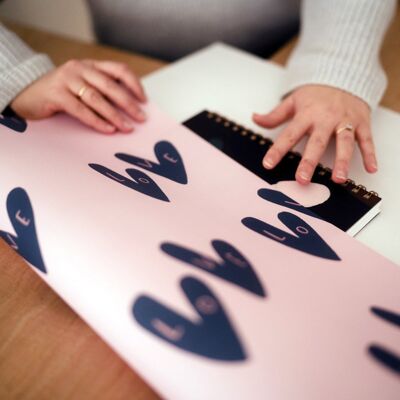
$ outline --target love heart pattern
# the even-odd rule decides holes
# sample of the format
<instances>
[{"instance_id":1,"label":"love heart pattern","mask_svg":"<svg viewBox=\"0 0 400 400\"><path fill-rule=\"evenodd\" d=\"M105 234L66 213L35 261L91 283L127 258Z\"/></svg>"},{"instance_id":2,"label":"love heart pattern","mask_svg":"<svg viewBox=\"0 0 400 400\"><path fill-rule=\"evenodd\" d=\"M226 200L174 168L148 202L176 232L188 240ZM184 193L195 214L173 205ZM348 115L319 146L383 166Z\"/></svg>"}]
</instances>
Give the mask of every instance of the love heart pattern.
<instances>
[{"instance_id":1,"label":"love heart pattern","mask_svg":"<svg viewBox=\"0 0 400 400\"><path fill-rule=\"evenodd\" d=\"M186 277L181 280L181 287L187 298L199 315L201 320L194 322L186 318L149 296L140 296L134 303L132 310L135 319L143 328L165 341L183 350L205 357L222 361L242 361L246 359L246 354L236 333L220 302L210 289L198 279L190 277Z\"/></svg>"},{"instance_id":2,"label":"love heart pattern","mask_svg":"<svg viewBox=\"0 0 400 400\"><path fill-rule=\"evenodd\" d=\"M310 210L279 191L271 189L264 188L257 191L257 195L267 201L271 202L278 205L289 208L302 213L316 218L321 219L319 216Z\"/></svg>"},{"instance_id":3,"label":"love heart pattern","mask_svg":"<svg viewBox=\"0 0 400 400\"><path fill-rule=\"evenodd\" d=\"M25 190L21 188L14 188L9 194L7 198L7 209L8 215L15 231L16 235L0 230L0 237L3 239L28 262L42 272L47 273L41 252L37 235L33 211L29 197Z\"/></svg>"},{"instance_id":4,"label":"love heart pattern","mask_svg":"<svg viewBox=\"0 0 400 400\"><path fill-rule=\"evenodd\" d=\"M211 274L223 279L255 294L262 297L266 297L265 291L252 266L246 258L235 248L227 242L220 240L213 240L211 243L214 249L223 261L221 262L192 250L176 244L167 242L161 244L161 248L165 253L183 262L205 271Z\"/></svg>"},{"instance_id":5,"label":"love heart pattern","mask_svg":"<svg viewBox=\"0 0 400 400\"><path fill-rule=\"evenodd\" d=\"M132 179L126 177L117 173L106 167L98 164L89 164L90 167L104 176L117 182L122 185L148 196L149 196L162 201L169 202L168 198L155 181L151 179L148 175L136 169L127 169L126 171Z\"/></svg>"},{"instance_id":6,"label":"love heart pattern","mask_svg":"<svg viewBox=\"0 0 400 400\"><path fill-rule=\"evenodd\" d=\"M27 124L25 120L17 115L10 107L8 107L4 110L2 116L0 113L0 124L1 124L14 131L19 133L23 133L27 128Z\"/></svg>"},{"instance_id":7,"label":"love heart pattern","mask_svg":"<svg viewBox=\"0 0 400 400\"><path fill-rule=\"evenodd\" d=\"M274 240L276 242L311 255L331 260L339 261L340 259L330 246L326 243L314 229L303 220L294 214L287 212L282 212L278 214L279 220L295 234L293 235L288 233L265 222L253 217L247 217L242 220L243 225L267 238Z\"/></svg>"},{"instance_id":8,"label":"love heart pattern","mask_svg":"<svg viewBox=\"0 0 400 400\"><path fill-rule=\"evenodd\" d=\"M371 344L368 349L369 354L377 361L384 366L390 370L395 373L400 374L400 355L395 354L394 352L378 344ZM378 317L400 328L400 315L388 310L383 309L379 307L371 307L371 312Z\"/></svg>"},{"instance_id":9,"label":"love heart pattern","mask_svg":"<svg viewBox=\"0 0 400 400\"><path fill-rule=\"evenodd\" d=\"M137 166L181 184L187 184L188 181L186 172L182 158L173 144L167 141L160 141L155 144L154 151L159 163L154 162L128 154L120 153L114 155L119 159L125 161L133 165Z\"/></svg>"}]
</instances>

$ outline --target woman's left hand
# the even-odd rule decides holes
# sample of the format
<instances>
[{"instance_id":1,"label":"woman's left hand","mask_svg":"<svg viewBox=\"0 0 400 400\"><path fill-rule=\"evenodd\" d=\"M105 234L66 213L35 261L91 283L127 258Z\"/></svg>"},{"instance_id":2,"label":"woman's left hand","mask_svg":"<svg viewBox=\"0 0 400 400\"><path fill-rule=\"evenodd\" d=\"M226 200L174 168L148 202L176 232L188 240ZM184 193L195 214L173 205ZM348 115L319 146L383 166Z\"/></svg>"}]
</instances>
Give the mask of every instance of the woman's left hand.
<instances>
[{"instance_id":1,"label":"woman's left hand","mask_svg":"<svg viewBox=\"0 0 400 400\"><path fill-rule=\"evenodd\" d=\"M265 155L263 162L264 167L268 169L274 168L289 150L305 135L309 136L306 147L296 173L296 180L300 183L305 184L309 183L321 157L325 151L332 135L336 135L336 154L332 178L336 183L342 183L346 181L356 140L361 151L365 168L369 173L377 172L377 163L370 125L370 110L368 105L358 97L337 88L321 85L310 84L298 88L282 101L277 107L267 114L253 114L253 120L259 125L266 128L274 128L289 121L288 125L283 130Z\"/></svg>"}]
</instances>

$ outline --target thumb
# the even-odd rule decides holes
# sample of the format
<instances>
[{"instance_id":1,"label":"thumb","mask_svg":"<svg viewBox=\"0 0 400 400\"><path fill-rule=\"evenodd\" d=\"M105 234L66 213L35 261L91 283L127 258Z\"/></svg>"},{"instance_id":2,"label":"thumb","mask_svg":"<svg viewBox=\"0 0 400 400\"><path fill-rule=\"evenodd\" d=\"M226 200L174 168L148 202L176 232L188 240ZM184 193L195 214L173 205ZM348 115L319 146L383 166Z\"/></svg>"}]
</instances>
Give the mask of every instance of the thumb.
<instances>
[{"instance_id":1,"label":"thumb","mask_svg":"<svg viewBox=\"0 0 400 400\"><path fill-rule=\"evenodd\" d=\"M279 125L285 122L293 115L294 111L294 104L293 99L290 95L289 97L285 98L282 102L271 111L266 114L261 114L253 113L253 121L257 124L263 127L268 128L274 128Z\"/></svg>"}]
</instances>

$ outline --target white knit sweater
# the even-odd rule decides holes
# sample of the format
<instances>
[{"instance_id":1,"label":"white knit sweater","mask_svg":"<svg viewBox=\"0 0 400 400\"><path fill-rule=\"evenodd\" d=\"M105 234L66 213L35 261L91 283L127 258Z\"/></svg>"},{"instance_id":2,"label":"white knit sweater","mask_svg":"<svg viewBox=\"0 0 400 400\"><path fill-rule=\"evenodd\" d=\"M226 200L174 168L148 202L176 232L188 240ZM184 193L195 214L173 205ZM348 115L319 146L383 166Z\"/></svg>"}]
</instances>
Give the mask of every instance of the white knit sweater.
<instances>
[{"instance_id":1,"label":"white knit sweater","mask_svg":"<svg viewBox=\"0 0 400 400\"><path fill-rule=\"evenodd\" d=\"M302 85L311 83L327 85L340 88L359 97L369 104L372 109L380 102L386 87L386 77L379 60L379 51L387 28L395 12L396 6L396 0L306 0L302 2L301 17L302 24L299 44L292 54L288 63L288 77L286 89L290 91Z\"/></svg>"},{"instance_id":2,"label":"white knit sweater","mask_svg":"<svg viewBox=\"0 0 400 400\"><path fill-rule=\"evenodd\" d=\"M395 11L396 0L302 0L301 32L300 40L288 63L288 76L286 93L302 85L312 83L328 85L342 89L359 97L365 101L373 108L380 102L386 86L386 78L379 61L379 50L386 30ZM46 55L35 53L17 37L0 24L0 112L27 86L53 68L53 64Z\"/></svg>"},{"instance_id":3,"label":"white knit sweater","mask_svg":"<svg viewBox=\"0 0 400 400\"><path fill-rule=\"evenodd\" d=\"M52 69L53 65L48 56L43 54L37 54L24 43L13 33L7 30L4 26L0 24L0 112L23 90L34 81Z\"/></svg>"}]
</instances>

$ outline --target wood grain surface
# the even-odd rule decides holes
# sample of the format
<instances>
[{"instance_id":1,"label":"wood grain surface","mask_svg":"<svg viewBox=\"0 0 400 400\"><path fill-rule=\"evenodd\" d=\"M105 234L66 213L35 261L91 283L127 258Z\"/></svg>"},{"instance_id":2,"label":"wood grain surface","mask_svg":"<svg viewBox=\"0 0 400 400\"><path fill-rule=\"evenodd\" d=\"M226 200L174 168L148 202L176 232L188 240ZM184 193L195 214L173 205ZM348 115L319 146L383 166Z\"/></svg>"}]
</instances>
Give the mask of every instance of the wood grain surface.
<instances>
[{"instance_id":1,"label":"wood grain surface","mask_svg":"<svg viewBox=\"0 0 400 400\"><path fill-rule=\"evenodd\" d=\"M14 400L19 399L43 400L64 399L106 400L133 399L158 399L158 395L105 344L81 318L50 288L29 268L21 258L2 241L0 242L0 399ZM129 64L139 76L152 72L166 64L160 61L102 46L85 43L11 23L6 24L11 28L36 50L49 54L57 65L61 64L71 58L90 58L118 60ZM400 111L400 12L398 12L386 38L382 53L383 64L389 76L389 86L382 104L396 111ZM295 43L293 40L271 59L281 64L285 63Z\"/></svg>"}]
</instances>

